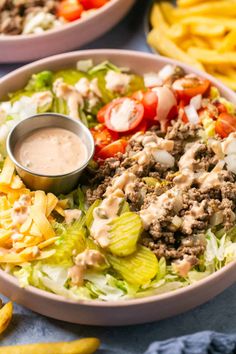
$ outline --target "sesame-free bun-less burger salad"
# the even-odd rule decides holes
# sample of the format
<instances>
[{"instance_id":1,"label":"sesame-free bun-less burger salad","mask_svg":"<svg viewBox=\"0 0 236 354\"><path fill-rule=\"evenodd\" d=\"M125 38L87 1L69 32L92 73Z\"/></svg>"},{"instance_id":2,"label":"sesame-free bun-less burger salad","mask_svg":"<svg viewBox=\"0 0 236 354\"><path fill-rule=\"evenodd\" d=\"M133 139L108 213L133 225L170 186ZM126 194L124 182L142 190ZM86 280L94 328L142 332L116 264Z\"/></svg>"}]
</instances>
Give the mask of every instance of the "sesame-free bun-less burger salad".
<instances>
[{"instance_id":1,"label":"sesame-free bun-less burger salad","mask_svg":"<svg viewBox=\"0 0 236 354\"><path fill-rule=\"evenodd\" d=\"M77 62L77 67L54 72L43 71L33 75L23 89L10 94L5 101L0 103L0 149L2 160L2 170L0 176L0 267L16 277L22 287L32 286L75 300L86 300L116 301L166 292L187 286L204 278L236 259L236 229L235 224L236 194L236 108L232 103L221 97L218 89L207 80L192 74L186 74L181 67L167 65L158 72L147 72L143 77L130 72L128 68L120 68L109 62L103 62L95 66L90 59ZM20 121L30 116L45 112L60 113L82 121L91 131L95 144L95 155L81 177L79 187L67 195L56 195L38 190L30 191L15 172L13 163L6 154L6 138L11 128Z\"/></svg>"},{"instance_id":2,"label":"sesame-free bun-less burger salad","mask_svg":"<svg viewBox=\"0 0 236 354\"><path fill-rule=\"evenodd\" d=\"M39 34L47 30L58 28L65 24L82 18L82 19L94 14L97 10L112 0L0 0L0 35Z\"/></svg>"}]
</instances>

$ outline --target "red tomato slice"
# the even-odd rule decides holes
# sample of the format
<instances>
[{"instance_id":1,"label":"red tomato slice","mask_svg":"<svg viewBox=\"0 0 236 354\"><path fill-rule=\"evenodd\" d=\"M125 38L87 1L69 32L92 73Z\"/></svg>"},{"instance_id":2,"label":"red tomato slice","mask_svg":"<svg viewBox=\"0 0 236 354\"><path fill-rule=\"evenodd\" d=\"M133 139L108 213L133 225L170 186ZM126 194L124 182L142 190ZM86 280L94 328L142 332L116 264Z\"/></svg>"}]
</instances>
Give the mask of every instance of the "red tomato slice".
<instances>
[{"instance_id":1,"label":"red tomato slice","mask_svg":"<svg viewBox=\"0 0 236 354\"><path fill-rule=\"evenodd\" d=\"M58 17L62 17L68 21L74 21L80 18L81 14L82 13L84 9L83 7L78 0L64 0L59 3L57 11L57 15Z\"/></svg>"},{"instance_id":2,"label":"red tomato slice","mask_svg":"<svg viewBox=\"0 0 236 354\"><path fill-rule=\"evenodd\" d=\"M188 104L191 98L199 94L204 95L208 90L211 84L209 80L203 79L199 77L186 77L177 80L173 83L172 87L176 93L178 98L181 100L184 100L185 103Z\"/></svg>"},{"instance_id":3,"label":"red tomato slice","mask_svg":"<svg viewBox=\"0 0 236 354\"><path fill-rule=\"evenodd\" d=\"M99 151L104 147L108 145L112 142L120 138L118 134L114 132L110 132L104 125L101 124L91 129L90 130L93 136L95 144L95 154Z\"/></svg>"},{"instance_id":4,"label":"red tomato slice","mask_svg":"<svg viewBox=\"0 0 236 354\"><path fill-rule=\"evenodd\" d=\"M149 121L143 119L141 123L133 130L131 131L133 132L126 133L128 134L123 133L122 138L128 140L135 134L139 132L145 133L147 130L152 124L151 125Z\"/></svg>"},{"instance_id":5,"label":"red tomato slice","mask_svg":"<svg viewBox=\"0 0 236 354\"><path fill-rule=\"evenodd\" d=\"M104 123L105 121L105 116L108 109L108 107L110 104L110 103L104 106L98 111L97 115L97 119L99 123Z\"/></svg>"},{"instance_id":6,"label":"red tomato slice","mask_svg":"<svg viewBox=\"0 0 236 354\"><path fill-rule=\"evenodd\" d=\"M149 90L145 92L139 91L135 92L132 97L134 98L143 104L144 108L144 118L148 119L152 121L155 119L157 111L157 106L158 102L157 95L151 90Z\"/></svg>"},{"instance_id":7,"label":"red tomato slice","mask_svg":"<svg viewBox=\"0 0 236 354\"><path fill-rule=\"evenodd\" d=\"M80 0L81 4L84 6L85 10L93 9L95 8L99 8L106 4L109 0Z\"/></svg>"},{"instance_id":8,"label":"red tomato slice","mask_svg":"<svg viewBox=\"0 0 236 354\"><path fill-rule=\"evenodd\" d=\"M217 134L222 138L226 138L230 133L235 132L236 132L236 116L234 116L228 113L221 113L218 118L216 122L216 126L215 129Z\"/></svg>"},{"instance_id":9,"label":"red tomato slice","mask_svg":"<svg viewBox=\"0 0 236 354\"><path fill-rule=\"evenodd\" d=\"M215 105L217 108L219 113L227 113L227 109L224 104L220 103L221 102L216 102Z\"/></svg>"},{"instance_id":10,"label":"red tomato slice","mask_svg":"<svg viewBox=\"0 0 236 354\"><path fill-rule=\"evenodd\" d=\"M101 149L96 156L98 158L102 159L106 159L114 156L118 153L125 153L126 147L128 143L125 139L120 139L116 141L115 141Z\"/></svg>"},{"instance_id":11,"label":"red tomato slice","mask_svg":"<svg viewBox=\"0 0 236 354\"><path fill-rule=\"evenodd\" d=\"M181 117L183 122L185 123L189 123L187 122L189 121L187 116L184 110L185 105L183 100L181 100L179 104L178 111L179 109L179 113Z\"/></svg>"},{"instance_id":12,"label":"red tomato slice","mask_svg":"<svg viewBox=\"0 0 236 354\"><path fill-rule=\"evenodd\" d=\"M138 102L134 99L133 98L123 97L124 98L119 98L114 100L109 104L107 106L107 110L104 116L105 116L105 124L108 129L112 131L123 133L131 131L137 127L141 122L143 120L144 114L144 108L142 104ZM119 116L119 112L122 107L128 100L130 104L132 104L134 108L133 107L132 113L128 112L127 119L129 124L129 128L125 127L124 128L120 127L119 128L114 126L111 121L112 115L115 111L118 117Z\"/></svg>"}]
</instances>

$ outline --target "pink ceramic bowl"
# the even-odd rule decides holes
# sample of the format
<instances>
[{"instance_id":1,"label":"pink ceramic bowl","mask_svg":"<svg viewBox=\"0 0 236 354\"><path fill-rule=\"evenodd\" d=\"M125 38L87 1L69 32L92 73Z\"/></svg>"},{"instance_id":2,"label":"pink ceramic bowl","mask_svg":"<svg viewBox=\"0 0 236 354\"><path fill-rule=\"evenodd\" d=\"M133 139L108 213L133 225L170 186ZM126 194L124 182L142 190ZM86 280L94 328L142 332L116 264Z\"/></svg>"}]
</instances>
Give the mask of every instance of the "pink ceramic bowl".
<instances>
[{"instance_id":1,"label":"pink ceramic bowl","mask_svg":"<svg viewBox=\"0 0 236 354\"><path fill-rule=\"evenodd\" d=\"M57 29L48 30L41 34L5 36L0 36L0 63L24 62L31 61L51 55L64 52L81 47L83 45L97 38L115 26L127 13L136 0L112 0L101 8L97 10L94 14L87 18L80 19L64 25Z\"/></svg>"},{"instance_id":2,"label":"pink ceramic bowl","mask_svg":"<svg viewBox=\"0 0 236 354\"><path fill-rule=\"evenodd\" d=\"M16 279L12 276L0 270L0 292L9 297L13 300L37 312L47 316L62 320L81 324L94 325L124 325L141 323L154 321L169 317L188 310L201 304L207 301L221 292L236 281L236 262L233 262L210 276L196 283L185 288L168 293L130 300L114 302L86 301L75 302L53 294L31 287L24 289L20 288ZM62 68L74 66L77 60L92 58L96 64L104 60L109 60L121 67L127 67L140 74L150 71L157 71L167 64L176 64L180 65L188 72L193 72L207 78L215 84L220 90L222 95L236 104L236 94L218 81L207 74L199 71L188 66L160 56L129 51L107 50L96 50L92 51L84 51L65 54L41 60L17 70L0 80L0 99L7 95L8 92L14 91L23 87L30 76L34 73L45 69L54 70L58 70Z\"/></svg>"}]
</instances>

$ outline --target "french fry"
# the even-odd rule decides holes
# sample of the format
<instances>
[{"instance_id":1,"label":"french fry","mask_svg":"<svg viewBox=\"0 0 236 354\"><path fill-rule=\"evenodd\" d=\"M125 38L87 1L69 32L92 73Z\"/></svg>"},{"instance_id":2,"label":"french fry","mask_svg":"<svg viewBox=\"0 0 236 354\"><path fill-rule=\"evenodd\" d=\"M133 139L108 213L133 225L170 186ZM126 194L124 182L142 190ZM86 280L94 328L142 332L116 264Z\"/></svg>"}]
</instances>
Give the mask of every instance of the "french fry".
<instances>
[{"instance_id":1,"label":"french fry","mask_svg":"<svg viewBox=\"0 0 236 354\"><path fill-rule=\"evenodd\" d=\"M12 302L10 302L8 303L0 309L0 334L4 332L7 328L9 325L12 318L13 312L13 306Z\"/></svg>"},{"instance_id":2,"label":"french fry","mask_svg":"<svg viewBox=\"0 0 236 354\"><path fill-rule=\"evenodd\" d=\"M167 22L169 24L174 24L177 20L177 19L174 15L175 11L175 7L168 2L166 1L160 3L160 8L163 14L164 18Z\"/></svg>"},{"instance_id":3,"label":"french fry","mask_svg":"<svg viewBox=\"0 0 236 354\"><path fill-rule=\"evenodd\" d=\"M218 48L218 50L221 54L222 53L229 51L233 51L231 50L235 49L236 43L236 29L234 30L233 30L227 34L222 42L220 42L220 44Z\"/></svg>"},{"instance_id":4,"label":"french fry","mask_svg":"<svg viewBox=\"0 0 236 354\"><path fill-rule=\"evenodd\" d=\"M194 47L190 47L188 50L188 54L192 57L199 61L199 62L207 64L229 64L236 65L236 52L219 53L215 50L205 49Z\"/></svg>"},{"instance_id":5,"label":"french fry","mask_svg":"<svg viewBox=\"0 0 236 354\"><path fill-rule=\"evenodd\" d=\"M210 47L208 41L206 40L202 37L195 36L191 36L191 39L194 44L193 46L197 46L201 48L209 49Z\"/></svg>"},{"instance_id":6,"label":"french fry","mask_svg":"<svg viewBox=\"0 0 236 354\"><path fill-rule=\"evenodd\" d=\"M218 51L219 48L224 39L224 37L209 37L208 36L207 41L209 44L210 49L214 49L214 50Z\"/></svg>"},{"instance_id":7,"label":"french fry","mask_svg":"<svg viewBox=\"0 0 236 354\"><path fill-rule=\"evenodd\" d=\"M165 20L162 12L161 11L160 6L156 3L155 3L152 8L150 19L150 24L151 22L152 27L159 27L163 30L165 31L168 30L169 27Z\"/></svg>"},{"instance_id":8,"label":"french fry","mask_svg":"<svg viewBox=\"0 0 236 354\"><path fill-rule=\"evenodd\" d=\"M235 19L224 17L209 17L211 16L210 14L207 16L187 16L178 20L180 22L187 25L194 24L201 24L211 26L215 26L219 24L223 24L226 28L228 30L236 29L236 23Z\"/></svg>"},{"instance_id":9,"label":"french fry","mask_svg":"<svg viewBox=\"0 0 236 354\"><path fill-rule=\"evenodd\" d=\"M190 31L193 35L197 35L205 37L215 37L222 36L224 35L226 31L226 27L222 24L219 24L210 26L206 24L200 24L196 23L190 25ZM180 27L180 22L179 25Z\"/></svg>"},{"instance_id":10,"label":"french fry","mask_svg":"<svg viewBox=\"0 0 236 354\"><path fill-rule=\"evenodd\" d=\"M177 0L177 4L178 6L183 8L188 7L195 6L193 5L198 5L205 2L206 0L182 0ZM208 2L212 1L216 1L214 0L207 0L208 1ZM219 1L221 0L217 0Z\"/></svg>"},{"instance_id":11,"label":"french fry","mask_svg":"<svg viewBox=\"0 0 236 354\"><path fill-rule=\"evenodd\" d=\"M166 32L169 38L173 39L175 41L184 37L187 33L187 26L186 26L183 24L179 23L175 23L168 28Z\"/></svg>"},{"instance_id":12,"label":"french fry","mask_svg":"<svg viewBox=\"0 0 236 354\"><path fill-rule=\"evenodd\" d=\"M205 16L203 15L212 16L221 16L234 17L236 14L236 3L234 0L232 1L225 0L225 1L221 0L223 1L212 1L208 2L208 1L198 5L186 8L178 8L174 10L172 10L171 17L177 19L189 16Z\"/></svg>"},{"instance_id":13,"label":"french fry","mask_svg":"<svg viewBox=\"0 0 236 354\"><path fill-rule=\"evenodd\" d=\"M196 60L187 54L164 34L159 28L154 28L149 34L147 39L149 44L153 47L157 49L161 54L168 56L187 63L196 67L201 70L204 70L203 66Z\"/></svg>"},{"instance_id":14,"label":"french fry","mask_svg":"<svg viewBox=\"0 0 236 354\"><path fill-rule=\"evenodd\" d=\"M87 338L69 342L47 343L32 344L11 346L0 347L0 354L92 354L98 349L100 345L100 341L96 338Z\"/></svg>"},{"instance_id":15,"label":"french fry","mask_svg":"<svg viewBox=\"0 0 236 354\"><path fill-rule=\"evenodd\" d=\"M181 42L179 45L181 49L184 49L182 50L187 51L188 48L195 46L195 42L194 44L192 37L191 39L189 38L186 39L182 41Z\"/></svg>"}]
</instances>

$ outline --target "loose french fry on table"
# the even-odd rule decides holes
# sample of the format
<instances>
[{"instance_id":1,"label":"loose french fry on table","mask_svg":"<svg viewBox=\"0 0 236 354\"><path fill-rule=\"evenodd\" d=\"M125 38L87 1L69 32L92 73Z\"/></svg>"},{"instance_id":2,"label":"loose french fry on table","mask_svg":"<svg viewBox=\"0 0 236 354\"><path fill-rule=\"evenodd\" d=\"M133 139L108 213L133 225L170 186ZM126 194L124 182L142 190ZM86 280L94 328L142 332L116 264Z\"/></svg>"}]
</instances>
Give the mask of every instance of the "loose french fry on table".
<instances>
[{"instance_id":1,"label":"loose french fry on table","mask_svg":"<svg viewBox=\"0 0 236 354\"><path fill-rule=\"evenodd\" d=\"M9 325L12 318L13 312L13 306L12 302L9 302L1 308L0 309L0 334L4 332L7 328ZM2 305L2 302L1 303Z\"/></svg>"},{"instance_id":2,"label":"loose french fry on table","mask_svg":"<svg viewBox=\"0 0 236 354\"><path fill-rule=\"evenodd\" d=\"M69 342L47 343L32 344L11 346L0 347L0 354L92 354L98 349L100 345L100 341L96 338L87 338Z\"/></svg>"}]
</instances>

